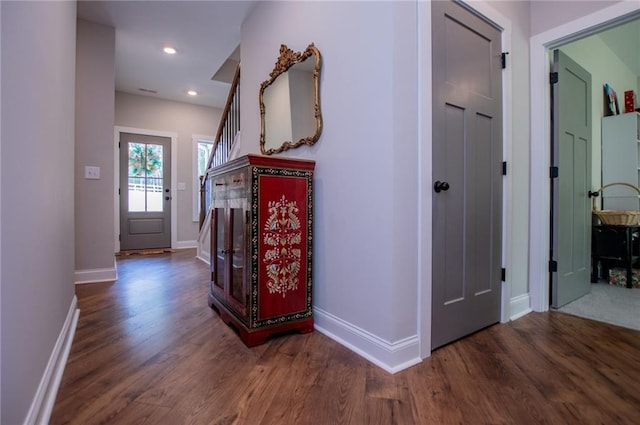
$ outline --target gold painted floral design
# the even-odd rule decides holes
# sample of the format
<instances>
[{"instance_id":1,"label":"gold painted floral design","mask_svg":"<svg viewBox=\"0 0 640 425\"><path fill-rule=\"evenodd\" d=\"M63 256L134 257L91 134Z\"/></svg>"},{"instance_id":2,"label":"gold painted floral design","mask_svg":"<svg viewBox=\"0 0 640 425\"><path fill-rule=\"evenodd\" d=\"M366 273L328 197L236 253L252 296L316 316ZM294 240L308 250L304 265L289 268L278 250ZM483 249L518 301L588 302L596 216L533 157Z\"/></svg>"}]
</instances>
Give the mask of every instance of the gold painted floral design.
<instances>
[{"instance_id":1,"label":"gold painted floral design","mask_svg":"<svg viewBox=\"0 0 640 425\"><path fill-rule=\"evenodd\" d=\"M298 216L299 210L295 201L288 201L283 194L279 201L268 201L268 211L269 215L265 223L264 232L264 243L269 247L264 255L268 279L267 286L269 293L280 293L284 299L288 291L297 290L299 280L298 276L301 265L301 251L300 246L302 239L300 220Z\"/></svg>"}]
</instances>

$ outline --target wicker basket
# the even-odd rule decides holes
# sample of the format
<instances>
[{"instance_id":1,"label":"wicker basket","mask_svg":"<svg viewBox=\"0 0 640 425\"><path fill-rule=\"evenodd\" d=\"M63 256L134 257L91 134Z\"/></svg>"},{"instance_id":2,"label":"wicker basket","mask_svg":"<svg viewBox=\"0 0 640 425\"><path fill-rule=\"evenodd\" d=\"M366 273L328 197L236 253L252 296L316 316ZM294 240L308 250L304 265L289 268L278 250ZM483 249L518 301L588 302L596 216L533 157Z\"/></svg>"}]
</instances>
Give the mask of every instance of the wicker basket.
<instances>
[{"instance_id":1,"label":"wicker basket","mask_svg":"<svg viewBox=\"0 0 640 425\"><path fill-rule=\"evenodd\" d=\"M640 211L622 210L598 210L596 207L596 198L594 197L592 201L592 210L594 215L600 220L602 224L611 225L638 225L640 222ZM618 185L626 186L636 191L640 196L640 189L636 186L626 183L611 183L601 187L598 191L601 195L604 189L611 186Z\"/></svg>"}]
</instances>

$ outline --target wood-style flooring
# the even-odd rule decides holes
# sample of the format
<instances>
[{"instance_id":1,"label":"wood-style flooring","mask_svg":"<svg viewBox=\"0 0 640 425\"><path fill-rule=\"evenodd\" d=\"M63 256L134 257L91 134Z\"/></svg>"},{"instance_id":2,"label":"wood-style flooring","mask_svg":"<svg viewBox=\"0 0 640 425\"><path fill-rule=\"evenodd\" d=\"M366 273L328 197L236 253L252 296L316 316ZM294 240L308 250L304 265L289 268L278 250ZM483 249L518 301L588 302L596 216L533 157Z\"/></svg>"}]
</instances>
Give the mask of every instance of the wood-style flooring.
<instances>
[{"instance_id":1,"label":"wood-style flooring","mask_svg":"<svg viewBox=\"0 0 640 425\"><path fill-rule=\"evenodd\" d=\"M319 332L303 335L293 334L270 339L266 344L248 349L207 305L208 266L195 259L195 250L185 250L170 254L119 258L117 282L81 285L76 288L81 314L72 348L52 415L50 424L256 424L356 424L640 424L640 332L604 324L556 312L530 314L508 324L499 324L438 350L420 364L392 376Z\"/></svg>"}]
</instances>

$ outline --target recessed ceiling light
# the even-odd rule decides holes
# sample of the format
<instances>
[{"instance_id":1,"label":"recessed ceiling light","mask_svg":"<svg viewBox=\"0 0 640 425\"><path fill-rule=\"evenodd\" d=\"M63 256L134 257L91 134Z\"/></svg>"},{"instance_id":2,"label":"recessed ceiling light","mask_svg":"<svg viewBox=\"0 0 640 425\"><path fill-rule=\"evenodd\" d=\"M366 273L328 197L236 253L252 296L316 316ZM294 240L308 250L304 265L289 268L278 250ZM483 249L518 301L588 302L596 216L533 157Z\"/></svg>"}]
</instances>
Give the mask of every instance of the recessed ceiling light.
<instances>
[{"instance_id":1,"label":"recessed ceiling light","mask_svg":"<svg viewBox=\"0 0 640 425\"><path fill-rule=\"evenodd\" d=\"M196 96L198 93L194 90L189 90L187 93L191 96Z\"/></svg>"},{"instance_id":2,"label":"recessed ceiling light","mask_svg":"<svg viewBox=\"0 0 640 425\"><path fill-rule=\"evenodd\" d=\"M167 46L163 48L163 51L167 54L172 55L176 53L176 49L172 47L168 46Z\"/></svg>"}]
</instances>

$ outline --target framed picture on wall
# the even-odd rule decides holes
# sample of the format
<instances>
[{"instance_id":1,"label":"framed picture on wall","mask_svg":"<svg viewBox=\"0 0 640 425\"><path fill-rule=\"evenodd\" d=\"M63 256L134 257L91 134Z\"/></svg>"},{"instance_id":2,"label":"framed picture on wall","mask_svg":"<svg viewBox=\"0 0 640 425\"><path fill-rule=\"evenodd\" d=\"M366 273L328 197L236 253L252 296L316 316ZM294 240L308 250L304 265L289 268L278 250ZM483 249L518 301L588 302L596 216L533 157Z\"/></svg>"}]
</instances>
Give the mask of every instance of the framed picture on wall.
<instances>
[{"instance_id":1,"label":"framed picture on wall","mask_svg":"<svg viewBox=\"0 0 640 425\"><path fill-rule=\"evenodd\" d=\"M606 116L616 115L620 114L620 111L618 103L617 95L615 91L609 84L605 83L604 86L604 107L603 109Z\"/></svg>"}]
</instances>

